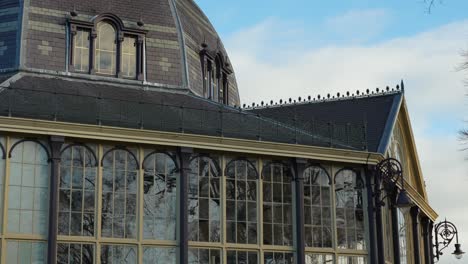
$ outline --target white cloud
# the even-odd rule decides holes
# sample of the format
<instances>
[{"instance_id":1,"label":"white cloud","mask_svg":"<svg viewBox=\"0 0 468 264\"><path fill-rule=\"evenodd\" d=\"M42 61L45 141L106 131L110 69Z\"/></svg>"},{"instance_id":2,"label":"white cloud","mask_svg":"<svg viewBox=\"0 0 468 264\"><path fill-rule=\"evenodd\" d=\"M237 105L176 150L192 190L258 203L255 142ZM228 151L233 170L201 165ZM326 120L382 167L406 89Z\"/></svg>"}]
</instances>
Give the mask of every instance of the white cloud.
<instances>
[{"instance_id":1,"label":"white cloud","mask_svg":"<svg viewBox=\"0 0 468 264\"><path fill-rule=\"evenodd\" d=\"M468 161L464 159L468 154L458 151L461 147L456 132L463 124L463 120L468 112L468 100L463 82L466 73L456 71L456 67L462 62L461 51L468 48L468 20L450 24L412 36L399 38L372 44L358 44L327 46L308 45L312 39L318 39L328 34L319 32L307 36L305 28L288 30L288 23L283 23L279 20L268 20L266 22L232 35L226 42L238 79L242 102L246 103L284 99L291 97L305 96L341 92L381 88L387 85L394 86L403 78L406 85L406 97L410 114L431 204L438 212L442 219L446 217L456 223L462 233L462 242L468 252L468 205L466 205L468 185ZM447 251L441 263L451 263L452 257ZM335 25L345 24L346 17L338 21ZM443 133L436 133L442 129Z\"/></svg>"}]
</instances>

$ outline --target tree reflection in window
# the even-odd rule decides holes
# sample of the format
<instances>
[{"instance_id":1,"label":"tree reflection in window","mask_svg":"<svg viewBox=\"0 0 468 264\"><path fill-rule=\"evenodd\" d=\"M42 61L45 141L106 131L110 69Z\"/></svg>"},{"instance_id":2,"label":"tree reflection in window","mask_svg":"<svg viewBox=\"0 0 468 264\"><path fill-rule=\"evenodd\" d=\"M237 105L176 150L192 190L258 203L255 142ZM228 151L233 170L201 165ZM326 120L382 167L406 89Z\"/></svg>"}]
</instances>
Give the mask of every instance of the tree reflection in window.
<instances>
[{"instance_id":1,"label":"tree reflection in window","mask_svg":"<svg viewBox=\"0 0 468 264\"><path fill-rule=\"evenodd\" d=\"M231 251L227 251L227 264L241 264L239 263L246 264L257 264L259 263L258 258L258 253L255 251L239 251L229 250Z\"/></svg>"},{"instance_id":2,"label":"tree reflection in window","mask_svg":"<svg viewBox=\"0 0 468 264\"><path fill-rule=\"evenodd\" d=\"M95 61L95 68L97 73L101 74L112 75L116 75L116 53L117 49L116 38L116 32L115 28L111 24L104 22L100 22L97 26L97 33L95 53L96 58Z\"/></svg>"},{"instance_id":3,"label":"tree reflection in window","mask_svg":"<svg viewBox=\"0 0 468 264\"><path fill-rule=\"evenodd\" d=\"M232 160L226 167L226 207L227 243L257 244L257 181L258 175L255 166L249 160Z\"/></svg>"},{"instance_id":4,"label":"tree reflection in window","mask_svg":"<svg viewBox=\"0 0 468 264\"><path fill-rule=\"evenodd\" d=\"M287 252L265 252L264 255L264 263L267 264L293 264L295 263L294 259L294 255L291 251L291 253Z\"/></svg>"},{"instance_id":5,"label":"tree reflection in window","mask_svg":"<svg viewBox=\"0 0 468 264\"><path fill-rule=\"evenodd\" d=\"M176 264L176 249L174 248L152 247L144 247L143 252L143 264Z\"/></svg>"},{"instance_id":6,"label":"tree reflection in window","mask_svg":"<svg viewBox=\"0 0 468 264\"><path fill-rule=\"evenodd\" d=\"M305 263L310 264L330 264L334 263L334 259L333 255L329 254L310 253L306 253L305 259L306 259Z\"/></svg>"},{"instance_id":7,"label":"tree reflection in window","mask_svg":"<svg viewBox=\"0 0 468 264\"><path fill-rule=\"evenodd\" d=\"M158 240L175 240L177 199L176 198L176 186L178 173L173 158L167 154L163 153L149 153L149 156L146 157L143 165L144 171L144 203L143 207L144 221L144 238Z\"/></svg>"},{"instance_id":8,"label":"tree reflection in window","mask_svg":"<svg viewBox=\"0 0 468 264\"><path fill-rule=\"evenodd\" d=\"M10 174L8 206L8 231L12 233L47 235L48 227L48 212L50 167L48 161L48 154L43 146L37 142L33 141L24 141L14 146L11 152L10 167ZM13 140L14 143L20 140Z\"/></svg>"},{"instance_id":9,"label":"tree reflection in window","mask_svg":"<svg viewBox=\"0 0 468 264\"><path fill-rule=\"evenodd\" d=\"M292 232L293 228L292 209L292 184L291 186L292 176L290 170L285 164L271 162L264 166L262 174L263 180L263 241L265 245L291 246L293 237Z\"/></svg>"},{"instance_id":10,"label":"tree reflection in window","mask_svg":"<svg viewBox=\"0 0 468 264\"><path fill-rule=\"evenodd\" d=\"M316 166L310 166L304 172L304 204L305 226L305 240L307 247L317 247L321 248L325 247L332 248L332 205L330 179L329 175L322 167Z\"/></svg>"},{"instance_id":11,"label":"tree reflection in window","mask_svg":"<svg viewBox=\"0 0 468 264\"><path fill-rule=\"evenodd\" d=\"M220 195L220 172L218 158L212 158L199 156L192 159L190 165L191 171L189 177L189 195L188 212L189 238L191 241L214 242L220 242L220 224L221 218Z\"/></svg>"},{"instance_id":12,"label":"tree reflection in window","mask_svg":"<svg viewBox=\"0 0 468 264\"><path fill-rule=\"evenodd\" d=\"M349 256L340 256L339 255L337 264L366 264L367 262L366 258L365 257Z\"/></svg>"},{"instance_id":13,"label":"tree reflection in window","mask_svg":"<svg viewBox=\"0 0 468 264\"><path fill-rule=\"evenodd\" d=\"M94 246L91 244L82 244L62 243L57 244L57 264L94 264Z\"/></svg>"},{"instance_id":14,"label":"tree reflection in window","mask_svg":"<svg viewBox=\"0 0 468 264\"><path fill-rule=\"evenodd\" d=\"M217 249L207 249L189 248L188 257L188 263L191 264L221 264L221 251Z\"/></svg>"},{"instance_id":15,"label":"tree reflection in window","mask_svg":"<svg viewBox=\"0 0 468 264\"><path fill-rule=\"evenodd\" d=\"M73 145L64 147L61 156L59 183L59 212L58 231L60 235L85 236L93 236L95 228L95 196L96 186L97 162L93 153L95 149L89 149L81 145Z\"/></svg>"},{"instance_id":16,"label":"tree reflection in window","mask_svg":"<svg viewBox=\"0 0 468 264\"><path fill-rule=\"evenodd\" d=\"M118 149L112 149L105 146L103 159L102 198L102 237L125 238L136 238L137 188L138 190L138 163L135 156L136 150Z\"/></svg>"},{"instance_id":17,"label":"tree reflection in window","mask_svg":"<svg viewBox=\"0 0 468 264\"><path fill-rule=\"evenodd\" d=\"M339 248L348 249L365 250L364 213L363 208L363 195L364 187L362 179L354 170L348 169L341 169L335 176L336 208L337 245Z\"/></svg>"},{"instance_id":18,"label":"tree reflection in window","mask_svg":"<svg viewBox=\"0 0 468 264\"><path fill-rule=\"evenodd\" d=\"M115 263L124 264L137 264L137 246L119 245L103 245L101 248L101 254L100 258L101 260L101 264L111 264Z\"/></svg>"}]
</instances>

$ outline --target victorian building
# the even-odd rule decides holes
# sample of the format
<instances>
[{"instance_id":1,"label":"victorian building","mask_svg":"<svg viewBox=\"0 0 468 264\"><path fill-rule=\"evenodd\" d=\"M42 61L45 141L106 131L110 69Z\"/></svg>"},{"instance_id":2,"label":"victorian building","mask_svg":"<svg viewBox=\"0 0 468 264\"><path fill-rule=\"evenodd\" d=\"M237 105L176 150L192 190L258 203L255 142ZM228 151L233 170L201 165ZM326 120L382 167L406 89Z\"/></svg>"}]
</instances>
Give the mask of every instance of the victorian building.
<instances>
[{"instance_id":1,"label":"victorian building","mask_svg":"<svg viewBox=\"0 0 468 264\"><path fill-rule=\"evenodd\" d=\"M1 0L0 5L0 217L1 263L133 263L228 264L333 263L342 264L385 263L433 263L431 229L437 215L429 204L405 102L404 84L376 91L351 91L346 94L315 96L242 107L233 68L222 42L207 18L192 0L80 0Z\"/></svg>"}]
</instances>

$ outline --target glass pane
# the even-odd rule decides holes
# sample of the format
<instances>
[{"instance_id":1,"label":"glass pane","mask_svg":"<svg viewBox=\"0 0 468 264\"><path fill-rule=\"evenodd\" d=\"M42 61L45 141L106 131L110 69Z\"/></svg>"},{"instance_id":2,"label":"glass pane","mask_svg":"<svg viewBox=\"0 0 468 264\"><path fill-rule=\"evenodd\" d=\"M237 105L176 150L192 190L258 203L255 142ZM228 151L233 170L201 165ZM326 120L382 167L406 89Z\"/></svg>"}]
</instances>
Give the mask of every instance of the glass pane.
<instances>
[{"instance_id":1,"label":"glass pane","mask_svg":"<svg viewBox=\"0 0 468 264\"><path fill-rule=\"evenodd\" d=\"M176 249L174 248L168 248L148 247L144 247L143 250L143 263L146 264L175 264L176 262Z\"/></svg>"},{"instance_id":2,"label":"glass pane","mask_svg":"<svg viewBox=\"0 0 468 264\"><path fill-rule=\"evenodd\" d=\"M96 59L95 57L96 64L95 68L97 73L110 75L114 75L116 70L115 59L116 61L116 33L114 28L111 24L100 22L97 27L96 50Z\"/></svg>"},{"instance_id":3,"label":"glass pane","mask_svg":"<svg viewBox=\"0 0 468 264\"><path fill-rule=\"evenodd\" d=\"M221 264L221 251L217 249L205 249L189 248L188 261L189 264Z\"/></svg>"},{"instance_id":4,"label":"glass pane","mask_svg":"<svg viewBox=\"0 0 468 264\"><path fill-rule=\"evenodd\" d=\"M221 218L220 193L218 163L218 158L196 157L190 163L191 172L189 175L189 184L190 196L188 208L189 236L191 241L216 242L220 241L221 230L220 227Z\"/></svg>"},{"instance_id":5,"label":"glass pane","mask_svg":"<svg viewBox=\"0 0 468 264\"><path fill-rule=\"evenodd\" d=\"M144 239L169 240L175 240L176 220L176 210L177 206L176 201L177 186L176 185L178 173L175 169L175 164L172 158L167 153L154 153L145 158L144 169L144 208L143 210L145 222L144 229ZM151 153L149 150L145 153Z\"/></svg>"},{"instance_id":6,"label":"glass pane","mask_svg":"<svg viewBox=\"0 0 468 264\"><path fill-rule=\"evenodd\" d=\"M306 253L306 264L332 264L333 262L333 255L320 254L310 253Z\"/></svg>"},{"instance_id":7,"label":"glass pane","mask_svg":"<svg viewBox=\"0 0 468 264\"><path fill-rule=\"evenodd\" d=\"M364 185L360 176L354 171L350 169L344 169L339 171L335 177L336 207L336 219L338 243L338 248L361 250L365 250L365 243L364 239L365 235L364 224L363 199ZM326 219L328 220L328 214Z\"/></svg>"},{"instance_id":8,"label":"glass pane","mask_svg":"<svg viewBox=\"0 0 468 264\"><path fill-rule=\"evenodd\" d=\"M365 264L367 263L367 259L365 257L347 256L339 256L338 259L338 264Z\"/></svg>"},{"instance_id":9,"label":"glass pane","mask_svg":"<svg viewBox=\"0 0 468 264\"><path fill-rule=\"evenodd\" d=\"M285 252L264 252L264 264L294 264L295 262L293 253Z\"/></svg>"},{"instance_id":10,"label":"glass pane","mask_svg":"<svg viewBox=\"0 0 468 264\"><path fill-rule=\"evenodd\" d=\"M95 176L97 172L96 161L93 154L85 146L65 146L63 151L59 177L60 181L59 196L59 215L63 216L63 222L59 220L59 235L90 236L94 236L94 210L96 185L95 182ZM90 149L95 152L95 146L91 146ZM66 219L68 215L71 219Z\"/></svg>"},{"instance_id":11,"label":"glass pane","mask_svg":"<svg viewBox=\"0 0 468 264\"><path fill-rule=\"evenodd\" d=\"M123 76L129 78L135 78L136 76L136 54L137 50L136 43L136 38L130 37L125 37L123 42L122 43L122 59L121 57L122 72Z\"/></svg>"},{"instance_id":12,"label":"glass pane","mask_svg":"<svg viewBox=\"0 0 468 264\"><path fill-rule=\"evenodd\" d=\"M50 168L47 161L48 157L46 150L39 144L35 142L26 141L19 144L12 150L12 155L11 162L9 192L8 218L8 231L12 233L47 235L48 204L49 194L48 184L50 172ZM13 143L18 141L16 138Z\"/></svg>"},{"instance_id":13,"label":"glass pane","mask_svg":"<svg viewBox=\"0 0 468 264\"><path fill-rule=\"evenodd\" d=\"M103 185L102 208L102 237L127 238L136 238L136 214L137 210L136 205L138 175L138 167L134 157L136 150L128 150L117 149L107 153L104 158L103 167ZM111 148L105 146L104 150L105 152Z\"/></svg>"},{"instance_id":14,"label":"glass pane","mask_svg":"<svg viewBox=\"0 0 468 264\"><path fill-rule=\"evenodd\" d=\"M7 241L6 259L6 263L10 264L27 264L31 263L38 264L46 264L47 247L47 243L43 242L25 242L11 241Z\"/></svg>"},{"instance_id":15,"label":"glass pane","mask_svg":"<svg viewBox=\"0 0 468 264\"><path fill-rule=\"evenodd\" d=\"M275 245L288 246L292 245L292 201L291 197L292 193L290 170L283 163L267 163L262 172L263 177L264 197L263 205L264 225L264 244L269 245Z\"/></svg>"},{"instance_id":16,"label":"glass pane","mask_svg":"<svg viewBox=\"0 0 468 264\"><path fill-rule=\"evenodd\" d=\"M101 263L104 264L118 263L123 264L137 264L137 249L135 246L123 245L102 245L101 250Z\"/></svg>"},{"instance_id":17,"label":"glass pane","mask_svg":"<svg viewBox=\"0 0 468 264\"><path fill-rule=\"evenodd\" d=\"M85 72L89 71L89 55L90 33L91 32L80 29L78 29L76 34L74 37L74 62L73 62L75 70L81 72Z\"/></svg>"},{"instance_id":18,"label":"glass pane","mask_svg":"<svg viewBox=\"0 0 468 264\"><path fill-rule=\"evenodd\" d=\"M64 264L90 264L94 263L94 245L90 244L79 244L59 243L57 246L57 263Z\"/></svg>"},{"instance_id":19,"label":"glass pane","mask_svg":"<svg viewBox=\"0 0 468 264\"><path fill-rule=\"evenodd\" d=\"M227 251L227 264L258 264L258 253L254 251Z\"/></svg>"}]
</instances>

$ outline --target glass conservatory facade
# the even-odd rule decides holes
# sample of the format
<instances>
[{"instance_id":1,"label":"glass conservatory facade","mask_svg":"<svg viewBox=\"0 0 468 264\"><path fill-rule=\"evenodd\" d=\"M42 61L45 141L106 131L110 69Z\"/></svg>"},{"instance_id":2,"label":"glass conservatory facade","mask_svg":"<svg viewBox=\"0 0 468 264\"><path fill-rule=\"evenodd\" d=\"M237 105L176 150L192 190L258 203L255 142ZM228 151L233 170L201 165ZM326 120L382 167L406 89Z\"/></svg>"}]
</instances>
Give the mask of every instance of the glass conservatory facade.
<instances>
[{"instance_id":1,"label":"glass conservatory facade","mask_svg":"<svg viewBox=\"0 0 468 264\"><path fill-rule=\"evenodd\" d=\"M58 148L51 147L47 140L27 138L19 135L7 135L0 140L5 159L0 160L1 203L2 209L1 218L2 263L46 263L51 223L48 218L57 214L56 254L57 263L178 263L181 255L188 254L188 263L195 264L239 263L252 264L260 263L277 264L296 263L298 245L303 245L306 264L324 263L355 264L368 263L367 206L363 167L330 162L316 163L262 156L256 156L198 150L183 153L177 148L132 144L124 146L103 142L65 142ZM58 193L56 208L52 208L50 182L55 165L58 172ZM303 241L298 240L298 217L303 218ZM180 240L188 240L187 252L181 252Z\"/></svg>"}]
</instances>

